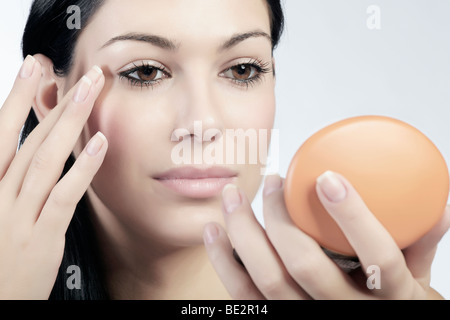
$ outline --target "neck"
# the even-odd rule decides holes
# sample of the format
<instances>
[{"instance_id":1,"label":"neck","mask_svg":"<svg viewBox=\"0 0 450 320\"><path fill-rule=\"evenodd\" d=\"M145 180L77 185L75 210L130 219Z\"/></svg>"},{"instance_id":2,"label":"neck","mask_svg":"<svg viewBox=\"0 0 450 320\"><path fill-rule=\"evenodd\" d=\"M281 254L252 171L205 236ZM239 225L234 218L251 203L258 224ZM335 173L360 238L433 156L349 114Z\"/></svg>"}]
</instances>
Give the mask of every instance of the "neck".
<instances>
[{"instance_id":1,"label":"neck","mask_svg":"<svg viewBox=\"0 0 450 320\"><path fill-rule=\"evenodd\" d=\"M120 227L120 223L111 218L111 214L106 208L102 209L95 196L89 195L96 214L96 229L105 272L106 283L109 294L112 299L155 300L188 300L229 299L229 296L208 259L206 251L203 245L184 247L171 247L157 241L149 241L149 239L142 239ZM108 214L108 223L103 222L104 214Z\"/></svg>"},{"instance_id":2,"label":"neck","mask_svg":"<svg viewBox=\"0 0 450 320\"><path fill-rule=\"evenodd\" d=\"M120 261L107 271L107 280L110 290L111 298L116 299L142 299L165 300L188 300L223 299L227 298L225 290L208 260L203 247L195 247L175 250L159 256L145 257L130 253L116 255L115 261Z\"/></svg>"}]
</instances>

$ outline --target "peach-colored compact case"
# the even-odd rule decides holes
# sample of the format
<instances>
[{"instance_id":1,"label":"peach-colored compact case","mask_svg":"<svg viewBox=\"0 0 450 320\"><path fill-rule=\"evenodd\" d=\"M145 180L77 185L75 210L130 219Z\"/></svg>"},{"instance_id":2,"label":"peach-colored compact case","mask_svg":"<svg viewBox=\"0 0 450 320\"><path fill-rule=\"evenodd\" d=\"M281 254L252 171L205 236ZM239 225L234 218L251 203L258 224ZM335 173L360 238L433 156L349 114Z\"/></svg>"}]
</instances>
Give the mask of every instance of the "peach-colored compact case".
<instances>
[{"instance_id":1,"label":"peach-colored compact case","mask_svg":"<svg viewBox=\"0 0 450 320\"><path fill-rule=\"evenodd\" d=\"M361 196L370 210L390 233L401 249L408 247L431 229L438 221L444 212L449 192L449 174L445 160L435 145L420 131L408 124L392 118L381 116L361 116L343 120L326 127L309 138L297 151L290 165L285 182L285 200L289 214L297 226L316 240L323 248L348 256L355 256L355 252L338 226L321 204L315 191L316 179L328 169L341 174L349 180Z\"/></svg>"}]
</instances>

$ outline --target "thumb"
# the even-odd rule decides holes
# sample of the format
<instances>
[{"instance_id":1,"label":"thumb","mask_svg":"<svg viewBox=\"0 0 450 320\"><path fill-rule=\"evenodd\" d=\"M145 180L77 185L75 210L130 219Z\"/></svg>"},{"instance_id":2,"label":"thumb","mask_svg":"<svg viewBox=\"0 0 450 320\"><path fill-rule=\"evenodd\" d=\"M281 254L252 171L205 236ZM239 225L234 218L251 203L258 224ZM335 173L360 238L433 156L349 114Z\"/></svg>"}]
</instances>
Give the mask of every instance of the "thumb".
<instances>
[{"instance_id":1,"label":"thumb","mask_svg":"<svg viewBox=\"0 0 450 320\"><path fill-rule=\"evenodd\" d=\"M415 243L403 251L406 262L414 278L424 286L428 286L429 284L431 267L437 248L439 242L450 227L450 205L447 205L443 215L439 222L425 235Z\"/></svg>"}]
</instances>

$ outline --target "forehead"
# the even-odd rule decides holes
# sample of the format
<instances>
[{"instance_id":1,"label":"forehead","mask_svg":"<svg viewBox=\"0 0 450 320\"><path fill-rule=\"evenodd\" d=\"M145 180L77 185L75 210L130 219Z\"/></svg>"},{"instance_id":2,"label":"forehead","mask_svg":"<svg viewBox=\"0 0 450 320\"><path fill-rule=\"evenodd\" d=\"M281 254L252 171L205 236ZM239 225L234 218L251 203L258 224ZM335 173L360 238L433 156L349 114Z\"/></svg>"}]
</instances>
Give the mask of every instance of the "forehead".
<instances>
[{"instance_id":1,"label":"forehead","mask_svg":"<svg viewBox=\"0 0 450 320\"><path fill-rule=\"evenodd\" d=\"M91 32L83 32L82 37L89 41L89 45L100 47L108 40L121 34L132 32L138 32L156 34L172 39L184 45L200 43L204 44L208 42L222 42L234 34L258 29L270 34L270 26L269 9L266 0L145 0L106 0L104 4L92 19L87 28Z\"/></svg>"}]
</instances>

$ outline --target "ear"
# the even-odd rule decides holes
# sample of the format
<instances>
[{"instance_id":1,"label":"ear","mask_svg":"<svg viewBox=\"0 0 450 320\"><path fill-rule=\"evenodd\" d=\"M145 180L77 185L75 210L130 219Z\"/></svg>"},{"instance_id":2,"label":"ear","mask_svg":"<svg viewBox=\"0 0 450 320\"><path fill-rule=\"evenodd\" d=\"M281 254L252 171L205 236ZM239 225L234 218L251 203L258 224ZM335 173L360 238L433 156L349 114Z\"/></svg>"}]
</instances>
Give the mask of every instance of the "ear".
<instances>
[{"instance_id":1,"label":"ear","mask_svg":"<svg viewBox=\"0 0 450 320\"><path fill-rule=\"evenodd\" d=\"M33 56L39 61L42 66L42 74L38 89L33 105L33 109L40 123L44 119L47 114L57 105L58 101L58 91L62 89L63 81L62 83L62 78L57 76L54 72L53 67L53 62L47 57L41 54L37 54Z\"/></svg>"}]
</instances>

